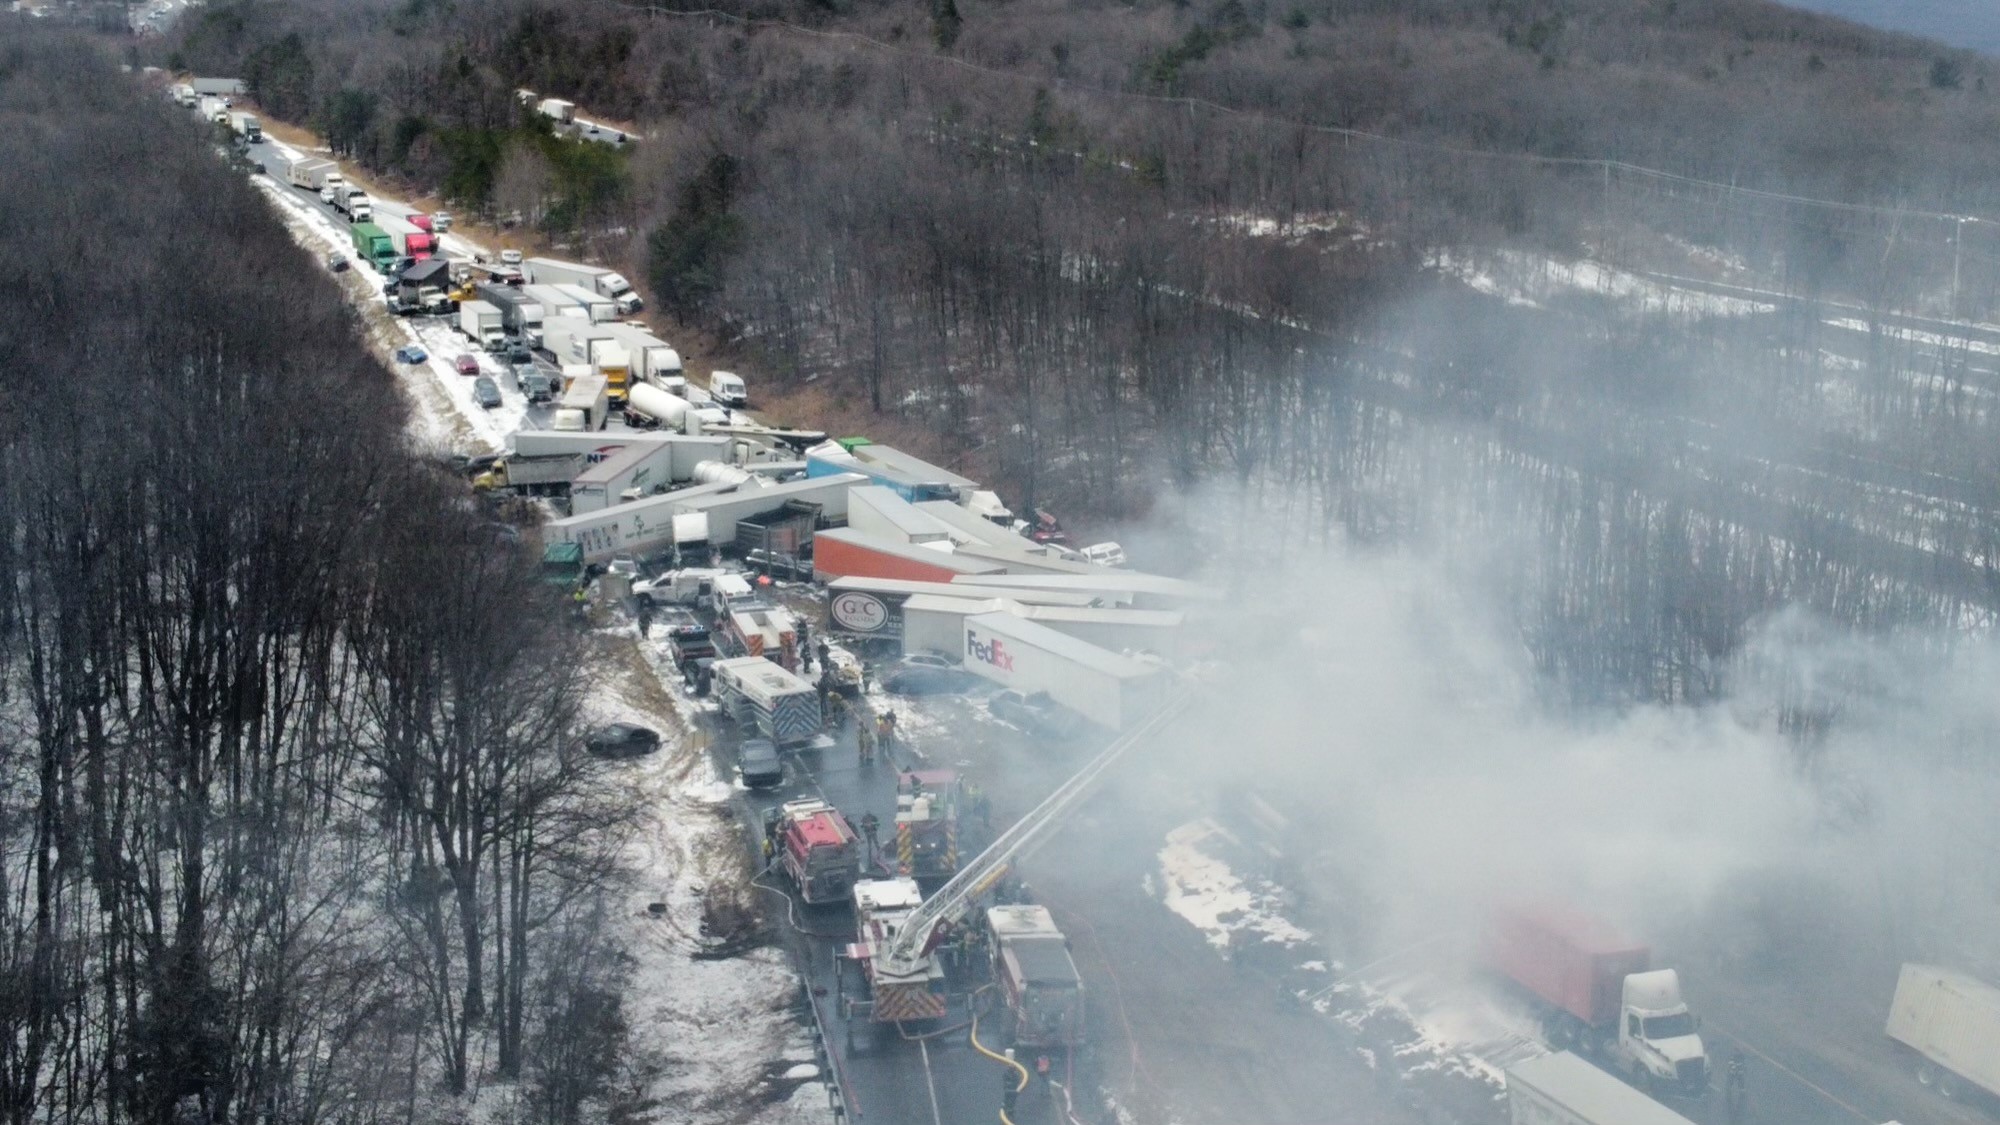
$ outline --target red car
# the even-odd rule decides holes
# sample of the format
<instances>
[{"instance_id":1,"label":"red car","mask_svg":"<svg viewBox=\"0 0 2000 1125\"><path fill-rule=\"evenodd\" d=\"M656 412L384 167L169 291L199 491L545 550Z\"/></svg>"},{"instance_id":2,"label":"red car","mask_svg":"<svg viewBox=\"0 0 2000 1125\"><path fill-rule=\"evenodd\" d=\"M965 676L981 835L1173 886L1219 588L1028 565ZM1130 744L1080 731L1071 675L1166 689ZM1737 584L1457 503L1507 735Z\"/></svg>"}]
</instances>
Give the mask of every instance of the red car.
<instances>
[{"instance_id":1,"label":"red car","mask_svg":"<svg viewBox=\"0 0 2000 1125\"><path fill-rule=\"evenodd\" d=\"M479 369L476 358L470 354L460 354L454 361L454 367L458 374L468 376L478 375Z\"/></svg>"}]
</instances>

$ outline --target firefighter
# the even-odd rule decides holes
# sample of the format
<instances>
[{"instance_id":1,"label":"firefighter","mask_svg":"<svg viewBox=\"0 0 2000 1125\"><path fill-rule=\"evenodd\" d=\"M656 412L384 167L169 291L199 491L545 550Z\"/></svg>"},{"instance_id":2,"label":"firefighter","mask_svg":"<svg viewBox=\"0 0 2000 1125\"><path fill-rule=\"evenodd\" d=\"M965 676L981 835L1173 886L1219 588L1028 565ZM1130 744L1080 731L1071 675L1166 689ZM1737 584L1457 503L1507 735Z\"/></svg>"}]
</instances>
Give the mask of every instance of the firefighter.
<instances>
[{"instance_id":1,"label":"firefighter","mask_svg":"<svg viewBox=\"0 0 2000 1125\"><path fill-rule=\"evenodd\" d=\"M637 620L639 632L642 639L648 639L653 615L652 603L650 598L640 598L637 605Z\"/></svg>"},{"instance_id":2,"label":"firefighter","mask_svg":"<svg viewBox=\"0 0 2000 1125\"><path fill-rule=\"evenodd\" d=\"M965 787L968 804L971 812L978 821L983 831L990 832L990 803L984 789L969 781Z\"/></svg>"},{"instance_id":3,"label":"firefighter","mask_svg":"<svg viewBox=\"0 0 2000 1125\"><path fill-rule=\"evenodd\" d=\"M857 742L859 754L859 764L865 767L872 766L876 749L875 734L873 728L864 721L857 721Z\"/></svg>"},{"instance_id":4,"label":"firefighter","mask_svg":"<svg viewBox=\"0 0 2000 1125\"><path fill-rule=\"evenodd\" d=\"M763 840L762 851L766 870L772 865L775 857L775 837L767 830Z\"/></svg>"},{"instance_id":5,"label":"firefighter","mask_svg":"<svg viewBox=\"0 0 2000 1125\"><path fill-rule=\"evenodd\" d=\"M1738 1048L1733 1054L1727 1066L1725 1084L1725 1096L1727 1116L1730 1125L1739 1125L1743 1121L1747 1103L1747 1095L1744 1052Z\"/></svg>"},{"instance_id":6,"label":"firefighter","mask_svg":"<svg viewBox=\"0 0 2000 1125\"><path fill-rule=\"evenodd\" d=\"M868 863L875 863L875 853L878 847L875 841L875 831L882 827L882 822L876 819L873 812L861 814L861 838L868 841Z\"/></svg>"},{"instance_id":7,"label":"firefighter","mask_svg":"<svg viewBox=\"0 0 2000 1125\"><path fill-rule=\"evenodd\" d=\"M886 758L893 752L895 737L895 723L893 711L884 711L877 719L877 737L881 750Z\"/></svg>"}]
</instances>

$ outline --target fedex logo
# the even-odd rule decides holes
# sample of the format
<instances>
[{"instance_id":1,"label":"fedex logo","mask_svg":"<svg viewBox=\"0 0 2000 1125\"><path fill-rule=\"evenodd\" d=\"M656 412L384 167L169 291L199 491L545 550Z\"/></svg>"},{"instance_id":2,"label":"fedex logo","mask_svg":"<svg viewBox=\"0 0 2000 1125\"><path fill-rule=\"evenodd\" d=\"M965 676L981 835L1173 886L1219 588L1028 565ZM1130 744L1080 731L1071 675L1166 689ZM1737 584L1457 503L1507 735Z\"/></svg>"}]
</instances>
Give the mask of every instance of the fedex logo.
<instances>
[{"instance_id":1,"label":"fedex logo","mask_svg":"<svg viewBox=\"0 0 2000 1125\"><path fill-rule=\"evenodd\" d=\"M988 642L982 642L974 631L968 630L966 634L967 656L1004 671L1013 671L1013 654L1005 649L1003 641L998 639Z\"/></svg>"}]
</instances>

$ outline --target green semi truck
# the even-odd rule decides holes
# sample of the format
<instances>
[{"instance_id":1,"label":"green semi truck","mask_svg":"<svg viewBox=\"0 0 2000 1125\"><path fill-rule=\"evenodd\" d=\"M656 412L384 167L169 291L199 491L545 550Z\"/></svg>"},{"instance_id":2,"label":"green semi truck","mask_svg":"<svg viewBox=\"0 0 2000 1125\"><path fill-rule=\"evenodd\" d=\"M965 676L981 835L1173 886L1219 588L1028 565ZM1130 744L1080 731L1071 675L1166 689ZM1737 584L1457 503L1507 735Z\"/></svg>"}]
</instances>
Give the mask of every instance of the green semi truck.
<instances>
[{"instance_id":1,"label":"green semi truck","mask_svg":"<svg viewBox=\"0 0 2000 1125\"><path fill-rule=\"evenodd\" d=\"M393 239L383 229L372 223L358 223L349 228L355 253L359 259L372 263L377 269L386 271L397 259L399 255Z\"/></svg>"}]
</instances>

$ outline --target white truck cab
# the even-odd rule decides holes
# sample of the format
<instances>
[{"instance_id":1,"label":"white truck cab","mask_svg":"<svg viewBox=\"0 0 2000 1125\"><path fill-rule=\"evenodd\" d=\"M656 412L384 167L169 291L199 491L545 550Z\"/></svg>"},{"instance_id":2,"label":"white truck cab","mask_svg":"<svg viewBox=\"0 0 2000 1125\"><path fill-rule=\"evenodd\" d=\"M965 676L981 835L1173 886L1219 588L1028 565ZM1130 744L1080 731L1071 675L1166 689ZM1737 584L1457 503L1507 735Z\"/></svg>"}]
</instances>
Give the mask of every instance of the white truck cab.
<instances>
[{"instance_id":1,"label":"white truck cab","mask_svg":"<svg viewBox=\"0 0 2000 1125\"><path fill-rule=\"evenodd\" d=\"M1608 1054L1638 1086L1697 1098L1708 1090L1709 1076L1705 1046L1698 1032L1698 1023L1683 998L1677 972L1669 968L1631 974L1625 977L1616 1045L1606 1044Z\"/></svg>"}]
</instances>

